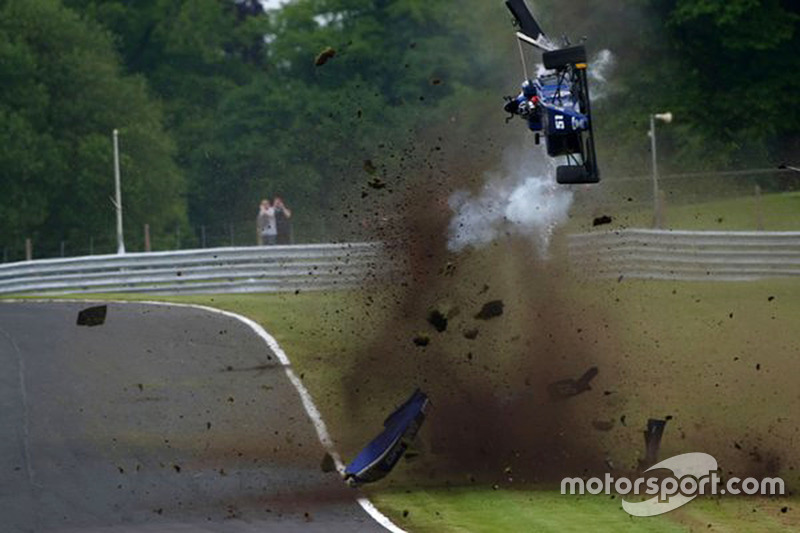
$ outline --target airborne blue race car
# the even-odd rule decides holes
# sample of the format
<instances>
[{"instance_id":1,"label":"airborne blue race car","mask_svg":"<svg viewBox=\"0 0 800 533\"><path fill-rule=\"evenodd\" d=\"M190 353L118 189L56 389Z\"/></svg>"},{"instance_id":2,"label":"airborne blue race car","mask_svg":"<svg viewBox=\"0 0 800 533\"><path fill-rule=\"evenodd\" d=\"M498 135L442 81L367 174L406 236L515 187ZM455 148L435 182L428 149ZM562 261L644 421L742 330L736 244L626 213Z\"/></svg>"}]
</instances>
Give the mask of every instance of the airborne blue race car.
<instances>
[{"instance_id":1,"label":"airborne blue race car","mask_svg":"<svg viewBox=\"0 0 800 533\"><path fill-rule=\"evenodd\" d=\"M587 77L587 54L583 45L558 48L547 38L533 17L524 0L507 0L506 4L520 29L517 33L526 79L518 96L508 97L504 109L513 116L520 116L527 121L529 129L534 132L536 144L540 143L540 136L544 135L547 152L550 157L561 157L566 159L566 164L557 167L556 178L560 184L598 183L599 175L596 160ZM528 77L522 43L541 49L543 69L534 80Z\"/></svg>"}]
</instances>

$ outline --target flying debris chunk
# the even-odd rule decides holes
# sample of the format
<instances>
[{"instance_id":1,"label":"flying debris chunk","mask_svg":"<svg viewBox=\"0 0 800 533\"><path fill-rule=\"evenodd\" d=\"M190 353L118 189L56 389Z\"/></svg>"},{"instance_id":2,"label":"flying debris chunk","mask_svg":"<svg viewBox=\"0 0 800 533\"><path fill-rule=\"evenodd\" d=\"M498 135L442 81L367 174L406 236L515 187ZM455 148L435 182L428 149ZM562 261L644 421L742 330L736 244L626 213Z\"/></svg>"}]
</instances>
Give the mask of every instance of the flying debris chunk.
<instances>
[{"instance_id":1,"label":"flying debris chunk","mask_svg":"<svg viewBox=\"0 0 800 533\"><path fill-rule=\"evenodd\" d=\"M365 447L345 469L344 478L348 485L356 487L362 484L378 481L389 473L408 449L422 425L429 402L427 395L417 388L405 402L384 420L384 430Z\"/></svg>"},{"instance_id":2,"label":"flying debris chunk","mask_svg":"<svg viewBox=\"0 0 800 533\"><path fill-rule=\"evenodd\" d=\"M591 367L577 380L570 378L557 381L549 384L547 388L549 396L553 400L558 400L576 396L586 391L591 390L590 383L596 376L599 372L598 367Z\"/></svg>"},{"instance_id":3,"label":"flying debris chunk","mask_svg":"<svg viewBox=\"0 0 800 533\"><path fill-rule=\"evenodd\" d=\"M334 58L336 54L336 50L331 47L327 47L317 55L315 59L315 65L319 67L327 63L330 59Z\"/></svg>"},{"instance_id":4,"label":"flying debris chunk","mask_svg":"<svg viewBox=\"0 0 800 533\"><path fill-rule=\"evenodd\" d=\"M447 316L438 309L433 309L429 314L427 319L430 325L434 327L437 332L442 332L446 331L448 324L448 320Z\"/></svg>"},{"instance_id":5,"label":"flying debris chunk","mask_svg":"<svg viewBox=\"0 0 800 533\"><path fill-rule=\"evenodd\" d=\"M643 471L658 462L658 455L661 441L667 420L655 419L648 419L647 427L644 433L645 444L646 448L645 459L640 461L640 467Z\"/></svg>"},{"instance_id":6,"label":"flying debris chunk","mask_svg":"<svg viewBox=\"0 0 800 533\"><path fill-rule=\"evenodd\" d=\"M90 307L80 311L77 318L77 325L90 327L97 326L104 324L107 312L107 305L102 305L98 306Z\"/></svg>"},{"instance_id":7,"label":"flying debris chunk","mask_svg":"<svg viewBox=\"0 0 800 533\"><path fill-rule=\"evenodd\" d=\"M363 165L363 167L364 171L371 175L373 175L377 172L377 168L372 161L372 160L367 159L369 160L364 160Z\"/></svg>"},{"instance_id":8,"label":"flying debris chunk","mask_svg":"<svg viewBox=\"0 0 800 533\"><path fill-rule=\"evenodd\" d=\"M612 418L611 420L592 420L592 427L599 431L609 431L613 429L615 422Z\"/></svg>"},{"instance_id":9,"label":"flying debris chunk","mask_svg":"<svg viewBox=\"0 0 800 533\"><path fill-rule=\"evenodd\" d=\"M593 226L596 227L597 226L610 224L613 220L611 216L605 215L602 216L594 218L593 222Z\"/></svg>"},{"instance_id":10,"label":"flying debris chunk","mask_svg":"<svg viewBox=\"0 0 800 533\"><path fill-rule=\"evenodd\" d=\"M502 315L504 310L504 304L502 300L494 300L488 302L484 304L482 308L475 316L476 319L484 320L488 320Z\"/></svg>"},{"instance_id":11,"label":"flying debris chunk","mask_svg":"<svg viewBox=\"0 0 800 533\"><path fill-rule=\"evenodd\" d=\"M464 337L469 340L473 340L478 337L479 331L477 328L474 328L463 331L463 335Z\"/></svg>"},{"instance_id":12,"label":"flying debris chunk","mask_svg":"<svg viewBox=\"0 0 800 533\"><path fill-rule=\"evenodd\" d=\"M422 334L418 334L412 339L413 343L417 346L423 347L427 346L430 342L430 337L426 335Z\"/></svg>"},{"instance_id":13,"label":"flying debris chunk","mask_svg":"<svg viewBox=\"0 0 800 533\"><path fill-rule=\"evenodd\" d=\"M323 473L330 473L336 471L336 466L335 462L333 458L330 454L326 452L321 462L320 466Z\"/></svg>"},{"instance_id":14,"label":"flying debris chunk","mask_svg":"<svg viewBox=\"0 0 800 533\"><path fill-rule=\"evenodd\" d=\"M366 184L371 188L376 190L380 190L386 188L386 183L382 181L379 177L376 176Z\"/></svg>"}]
</instances>

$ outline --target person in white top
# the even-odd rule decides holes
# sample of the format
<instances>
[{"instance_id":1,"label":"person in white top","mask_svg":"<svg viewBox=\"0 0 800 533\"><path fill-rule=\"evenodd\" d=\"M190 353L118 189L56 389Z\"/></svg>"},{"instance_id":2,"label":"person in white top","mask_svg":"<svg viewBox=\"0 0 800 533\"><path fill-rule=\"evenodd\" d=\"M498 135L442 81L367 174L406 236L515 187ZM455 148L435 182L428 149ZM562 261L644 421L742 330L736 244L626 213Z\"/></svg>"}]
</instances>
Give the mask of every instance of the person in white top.
<instances>
[{"instance_id":1,"label":"person in white top","mask_svg":"<svg viewBox=\"0 0 800 533\"><path fill-rule=\"evenodd\" d=\"M257 228L260 238L261 245L274 245L277 241L277 227L274 207L270 203L268 199L262 199L257 219Z\"/></svg>"}]
</instances>

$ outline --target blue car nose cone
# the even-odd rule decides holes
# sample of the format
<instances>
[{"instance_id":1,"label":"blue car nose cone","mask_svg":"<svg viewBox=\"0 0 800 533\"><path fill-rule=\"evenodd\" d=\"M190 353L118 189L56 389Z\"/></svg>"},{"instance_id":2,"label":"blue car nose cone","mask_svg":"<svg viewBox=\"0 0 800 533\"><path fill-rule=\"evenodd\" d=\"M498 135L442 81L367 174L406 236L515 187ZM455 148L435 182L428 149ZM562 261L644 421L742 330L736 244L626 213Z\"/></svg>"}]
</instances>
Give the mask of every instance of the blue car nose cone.
<instances>
[{"instance_id":1,"label":"blue car nose cone","mask_svg":"<svg viewBox=\"0 0 800 533\"><path fill-rule=\"evenodd\" d=\"M429 400L426 394L417 388L404 403L388 416L384 422L384 430L367 445L346 468L344 475L346 481L349 485L354 486L379 480L386 476L394 467L407 450L417 433L424 420Z\"/></svg>"}]
</instances>

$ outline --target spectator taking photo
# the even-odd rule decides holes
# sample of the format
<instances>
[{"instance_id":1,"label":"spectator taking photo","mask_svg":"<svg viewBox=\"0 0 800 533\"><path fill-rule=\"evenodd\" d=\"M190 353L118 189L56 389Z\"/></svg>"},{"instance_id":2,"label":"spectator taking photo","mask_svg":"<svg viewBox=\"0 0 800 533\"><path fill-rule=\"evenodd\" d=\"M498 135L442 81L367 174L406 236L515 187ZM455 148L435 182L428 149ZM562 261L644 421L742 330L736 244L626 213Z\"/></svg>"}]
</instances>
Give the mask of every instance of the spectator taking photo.
<instances>
[{"instance_id":1,"label":"spectator taking photo","mask_svg":"<svg viewBox=\"0 0 800 533\"><path fill-rule=\"evenodd\" d=\"M280 196L275 196L273 204L273 208L275 213L275 217L277 233L277 243L284 245L293 244L293 240L291 220L292 212L284 203Z\"/></svg>"},{"instance_id":2,"label":"spectator taking photo","mask_svg":"<svg viewBox=\"0 0 800 533\"><path fill-rule=\"evenodd\" d=\"M263 199L260 204L259 212L257 218L257 230L259 237L259 241L261 245L276 245L278 234L277 229L275 208L270 203L268 199Z\"/></svg>"}]
</instances>

